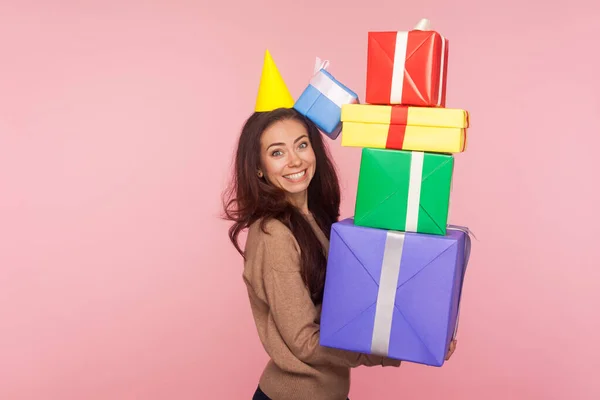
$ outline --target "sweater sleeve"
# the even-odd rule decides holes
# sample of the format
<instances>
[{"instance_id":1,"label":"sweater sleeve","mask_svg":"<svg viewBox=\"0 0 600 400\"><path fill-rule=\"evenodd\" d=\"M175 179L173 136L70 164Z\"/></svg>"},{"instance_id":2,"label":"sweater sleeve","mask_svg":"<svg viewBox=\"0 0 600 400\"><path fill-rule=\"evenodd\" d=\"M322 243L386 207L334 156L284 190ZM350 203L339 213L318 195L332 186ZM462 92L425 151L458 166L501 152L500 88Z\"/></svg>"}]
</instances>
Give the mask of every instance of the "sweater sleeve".
<instances>
[{"instance_id":1,"label":"sweater sleeve","mask_svg":"<svg viewBox=\"0 0 600 400\"><path fill-rule=\"evenodd\" d=\"M263 235L259 244L262 262L264 287L265 293L273 320L284 340L292 353L300 360L308 364L330 364L350 367L367 366L400 366L400 361L385 357L370 355L325 347L319 344L320 326L317 322L318 318L318 310L313 303L301 276L299 247L290 231L282 223L270 225L270 234Z\"/></svg>"}]
</instances>

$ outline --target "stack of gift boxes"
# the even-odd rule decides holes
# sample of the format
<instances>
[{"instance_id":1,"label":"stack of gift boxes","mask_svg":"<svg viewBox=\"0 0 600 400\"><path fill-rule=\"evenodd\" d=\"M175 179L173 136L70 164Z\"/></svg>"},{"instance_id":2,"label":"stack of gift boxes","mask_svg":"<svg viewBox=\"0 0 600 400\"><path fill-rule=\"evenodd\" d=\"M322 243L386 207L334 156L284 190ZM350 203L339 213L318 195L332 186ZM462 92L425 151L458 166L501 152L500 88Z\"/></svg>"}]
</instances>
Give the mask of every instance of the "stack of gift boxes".
<instances>
[{"instance_id":1,"label":"stack of gift boxes","mask_svg":"<svg viewBox=\"0 0 600 400\"><path fill-rule=\"evenodd\" d=\"M465 150L468 115L466 110L446 108L446 83L448 59L448 40L429 27L429 21L423 20L408 32L368 32L366 104L360 104L357 95L338 81L321 65L294 107L317 124L323 133L335 140L341 132L341 146L362 148L354 216L334 224L332 228L321 319L320 345L441 367L456 332L459 304L470 247L469 229L447 224L454 165L454 154Z\"/></svg>"}]
</instances>

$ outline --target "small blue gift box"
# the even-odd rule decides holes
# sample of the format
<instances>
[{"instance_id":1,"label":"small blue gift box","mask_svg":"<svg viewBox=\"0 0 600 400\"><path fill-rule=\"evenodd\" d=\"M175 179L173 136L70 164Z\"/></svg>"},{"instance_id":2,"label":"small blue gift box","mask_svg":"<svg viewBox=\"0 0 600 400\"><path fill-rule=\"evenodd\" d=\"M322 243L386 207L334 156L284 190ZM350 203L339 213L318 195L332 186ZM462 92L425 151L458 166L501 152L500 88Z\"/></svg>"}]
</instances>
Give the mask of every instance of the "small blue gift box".
<instances>
[{"instance_id":1,"label":"small blue gift box","mask_svg":"<svg viewBox=\"0 0 600 400\"><path fill-rule=\"evenodd\" d=\"M343 104L350 104L359 102L357 94L342 84L322 67L312 78L308 86L294 104L294 108L299 112L315 123L320 130L333 140L337 138L341 131L342 126L341 119L341 108Z\"/></svg>"}]
</instances>

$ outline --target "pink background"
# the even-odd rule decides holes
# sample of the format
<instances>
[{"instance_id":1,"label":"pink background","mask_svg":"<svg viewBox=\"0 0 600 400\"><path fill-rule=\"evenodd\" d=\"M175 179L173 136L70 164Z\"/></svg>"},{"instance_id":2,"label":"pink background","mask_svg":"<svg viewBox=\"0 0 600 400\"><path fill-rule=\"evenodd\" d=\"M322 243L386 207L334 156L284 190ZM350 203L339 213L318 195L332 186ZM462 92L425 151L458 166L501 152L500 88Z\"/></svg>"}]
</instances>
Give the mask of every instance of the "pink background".
<instances>
[{"instance_id":1,"label":"pink background","mask_svg":"<svg viewBox=\"0 0 600 400\"><path fill-rule=\"evenodd\" d=\"M465 288L457 352L443 369L406 364L402 369L359 368L353 372L351 399L600 399L599 247L597 241L599 193L597 183L600 114L598 46L600 8L592 0L561 2L510 0L492 3L473 0L394 2L354 0L304 1L240 1L228 12L229 1L91 1L1 2L0 16L0 398L8 400L250 399L266 358L256 334L241 277L243 263L226 238L227 224L218 219L220 199L240 125L253 109L265 47L269 47L295 98L307 83L316 55L331 60L330 72L364 97L367 30L405 30L425 16L451 41L447 106L468 109L473 117L467 152L457 156L450 222L468 225L477 235ZM341 147L338 142L329 142L342 176L344 217L352 214L361 149Z\"/></svg>"}]
</instances>

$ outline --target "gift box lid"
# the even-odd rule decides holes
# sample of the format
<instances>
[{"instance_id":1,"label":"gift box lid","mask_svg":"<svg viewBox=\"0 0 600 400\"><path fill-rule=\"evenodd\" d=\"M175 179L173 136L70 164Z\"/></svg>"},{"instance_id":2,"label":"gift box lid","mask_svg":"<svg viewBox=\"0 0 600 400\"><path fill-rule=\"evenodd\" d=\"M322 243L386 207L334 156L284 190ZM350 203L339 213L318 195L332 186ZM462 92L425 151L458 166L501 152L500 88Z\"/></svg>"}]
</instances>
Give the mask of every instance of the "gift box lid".
<instances>
[{"instance_id":1,"label":"gift box lid","mask_svg":"<svg viewBox=\"0 0 600 400\"><path fill-rule=\"evenodd\" d=\"M342 105L341 116L342 122L353 122L421 126L426 126L456 128L469 128L469 113L465 110L448 108L418 107L402 105L349 104Z\"/></svg>"},{"instance_id":2,"label":"gift box lid","mask_svg":"<svg viewBox=\"0 0 600 400\"><path fill-rule=\"evenodd\" d=\"M358 98L358 94L342 83L338 80L328 71L324 69L322 69L318 72L323 74L327 77L334 83L338 85L340 87L352 97L354 98Z\"/></svg>"}]
</instances>

